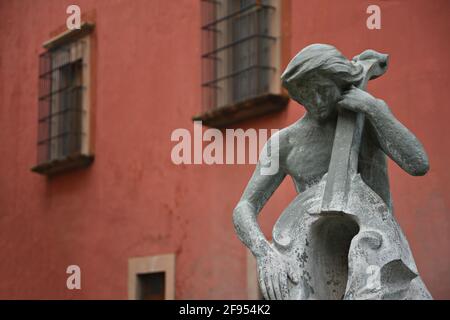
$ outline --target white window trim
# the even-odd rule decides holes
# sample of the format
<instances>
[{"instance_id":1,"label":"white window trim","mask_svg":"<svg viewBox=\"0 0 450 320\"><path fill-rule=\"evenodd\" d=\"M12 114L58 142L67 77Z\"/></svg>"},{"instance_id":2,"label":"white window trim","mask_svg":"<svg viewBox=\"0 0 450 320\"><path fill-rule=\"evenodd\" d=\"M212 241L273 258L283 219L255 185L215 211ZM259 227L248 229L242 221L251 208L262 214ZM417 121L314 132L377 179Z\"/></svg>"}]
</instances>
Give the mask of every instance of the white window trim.
<instances>
[{"instance_id":1,"label":"white window trim","mask_svg":"<svg viewBox=\"0 0 450 320\"><path fill-rule=\"evenodd\" d=\"M164 255L157 255L151 256L130 258L128 262L128 297L130 300L134 300L138 299L137 293L138 279L138 275L142 274L164 272L165 274L165 300L171 300L175 299L175 254L166 254Z\"/></svg>"},{"instance_id":2,"label":"white window trim","mask_svg":"<svg viewBox=\"0 0 450 320\"><path fill-rule=\"evenodd\" d=\"M91 34L95 26L93 23L83 22L80 29L67 30L57 35L51 39L43 43L42 46L47 49L51 49L67 43L83 42L84 47L82 59L83 61L83 77L82 82L85 89L82 96L82 131L83 133L81 143L81 155L92 156L94 153L91 132L91 84L91 64L92 66L91 57Z\"/></svg>"}]
</instances>

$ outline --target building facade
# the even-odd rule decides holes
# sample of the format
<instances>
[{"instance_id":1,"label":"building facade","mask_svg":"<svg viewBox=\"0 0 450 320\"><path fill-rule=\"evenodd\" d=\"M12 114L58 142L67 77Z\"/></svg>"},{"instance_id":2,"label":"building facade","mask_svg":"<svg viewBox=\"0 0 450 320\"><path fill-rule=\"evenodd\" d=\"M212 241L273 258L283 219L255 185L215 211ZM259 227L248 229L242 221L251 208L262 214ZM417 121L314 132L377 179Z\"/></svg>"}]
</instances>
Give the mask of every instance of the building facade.
<instances>
[{"instance_id":1,"label":"building facade","mask_svg":"<svg viewBox=\"0 0 450 320\"><path fill-rule=\"evenodd\" d=\"M179 128L194 132L193 118L225 132L225 128L281 129L303 116L303 107L288 99L277 78L289 61L302 48L311 43L332 43L349 58L369 48L390 54L390 69L384 77L369 84L370 92L388 103L396 116L421 140L429 156L431 170L425 177L410 177L390 160L389 167L395 214L408 239L421 276L436 299L450 299L450 215L450 178L448 168L450 130L448 126L450 92L447 88L450 81L448 30L450 2L443 0L378 1L284 0L273 1L121 0L79 0L82 28L74 33L67 30L67 8L73 2L54 0L1 0L0 5L0 138L0 250L3 257L0 266L0 299L125 299L129 298L224 299L258 298L253 260L233 232L232 213L254 168L254 164L175 164L171 156L176 143L170 137ZM286 179L263 210L259 219L268 238L279 214L296 195L292 182ZM367 8L375 3L381 10L381 29L369 29ZM68 266L79 266L81 289L68 289Z\"/></svg>"}]
</instances>

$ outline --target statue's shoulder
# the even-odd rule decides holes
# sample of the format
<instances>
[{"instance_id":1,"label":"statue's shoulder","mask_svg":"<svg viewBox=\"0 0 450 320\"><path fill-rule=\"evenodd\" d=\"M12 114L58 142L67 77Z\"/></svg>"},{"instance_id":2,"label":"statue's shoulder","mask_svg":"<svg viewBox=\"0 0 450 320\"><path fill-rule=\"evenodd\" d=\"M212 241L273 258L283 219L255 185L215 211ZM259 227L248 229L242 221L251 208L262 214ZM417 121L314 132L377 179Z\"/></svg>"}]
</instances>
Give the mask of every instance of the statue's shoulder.
<instances>
[{"instance_id":1,"label":"statue's shoulder","mask_svg":"<svg viewBox=\"0 0 450 320\"><path fill-rule=\"evenodd\" d=\"M276 138L278 143L280 150L282 150L291 147L294 141L295 136L296 136L301 129L300 130L299 123L297 122L293 124L291 124L291 125L281 129L273 134L270 139L272 141Z\"/></svg>"},{"instance_id":2,"label":"statue's shoulder","mask_svg":"<svg viewBox=\"0 0 450 320\"><path fill-rule=\"evenodd\" d=\"M300 119L294 123L287 127L286 127L279 131L279 135L280 145L282 144L287 147L292 147L297 146L303 142L306 142L307 138L315 134L319 135L321 133L317 131L323 131L317 125L310 121L308 117L305 116Z\"/></svg>"},{"instance_id":3,"label":"statue's shoulder","mask_svg":"<svg viewBox=\"0 0 450 320\"><path fill-rule=\"evenodd\" d=\"M270 138L266 143L266 147L276 151L271 154L276 154L279 158L280 164L283 165L291 154L301 149L304 145L308 145L313 138L313 136L318 136L322 133L317 132L317 125L314 125L307 117L303 117L294 123L272 134Z\"/></svg>"},{"instance_id":4,"label":"statue's shoulder","mask_svg":"<svg viewBox=\"0 0 450 320\"><path fill-rule=\"evenodd\" d=\"M305 136L308 131L308 124L302 118L296 122L286 127L281 129L273 134L270 138L269 141L272 146L277 146L278 151L280 152L280 156L286 155L293 148L301 144L301 139L299 142L299 137Z\"/></svg>"}]
</instances>

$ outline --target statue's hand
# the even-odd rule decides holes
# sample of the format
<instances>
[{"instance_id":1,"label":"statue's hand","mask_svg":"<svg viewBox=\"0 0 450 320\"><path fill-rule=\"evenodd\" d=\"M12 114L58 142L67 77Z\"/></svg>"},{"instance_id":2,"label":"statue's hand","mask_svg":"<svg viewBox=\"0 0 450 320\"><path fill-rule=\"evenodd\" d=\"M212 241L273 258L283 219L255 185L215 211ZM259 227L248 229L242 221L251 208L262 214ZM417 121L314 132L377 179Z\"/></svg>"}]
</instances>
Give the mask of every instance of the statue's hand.
<instances>
[{"instance_id":1,"label":"statue's hand","mask_svg":"<svg viewBox=\"0 0 450 320\"><path fill-rule=\"evenodd\" d=\"M337 104L338 106L351 111L356 112L361 112L365 114L369 114L378 112L382 111L386 111L387 105L380 100L374 97L369 93L354 86L352 86L349 90L344 92Z\"/></svg>"},{"instance_id":2,"label":"statue's hand","mask_svg":"<svg viewBox=\"0 0 450 320\"><path fill-rule=\"evenodd\" d=\"M284 300L289 298L288 278L294 283L298 283L299 279L298 280L297 270L294 263L279 253L275 248L269 245L264 255L257 258L259 284L263 295L266 300Z\"/></svg>"}]
</instances>

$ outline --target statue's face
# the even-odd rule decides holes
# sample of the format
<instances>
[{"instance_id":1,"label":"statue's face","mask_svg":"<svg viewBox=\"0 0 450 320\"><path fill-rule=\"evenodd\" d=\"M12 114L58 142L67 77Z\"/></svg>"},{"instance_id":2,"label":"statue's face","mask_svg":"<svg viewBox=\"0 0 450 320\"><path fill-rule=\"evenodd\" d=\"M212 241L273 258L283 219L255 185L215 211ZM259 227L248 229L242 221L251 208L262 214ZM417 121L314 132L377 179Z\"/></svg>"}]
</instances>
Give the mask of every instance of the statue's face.
<instances>
[{"instance_id":1,"label":"statue's face","mask_svg":"<svg viewBox=\"0 0 450 320\"><path fill-rule=\"evenodd\" d=\"M302 81L301 85L297 85L289 91L292 98L303 105L313 117L320 121L326 120L336 113L336 103L341 95L341 90L336 83L332 80L319 75L314 75L305 80Z\"/></svg>"}]
</instances>

